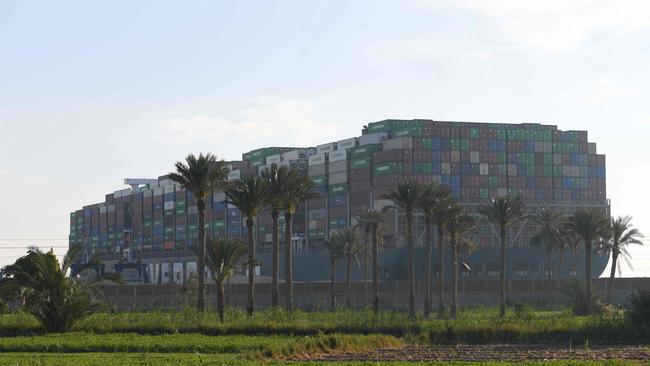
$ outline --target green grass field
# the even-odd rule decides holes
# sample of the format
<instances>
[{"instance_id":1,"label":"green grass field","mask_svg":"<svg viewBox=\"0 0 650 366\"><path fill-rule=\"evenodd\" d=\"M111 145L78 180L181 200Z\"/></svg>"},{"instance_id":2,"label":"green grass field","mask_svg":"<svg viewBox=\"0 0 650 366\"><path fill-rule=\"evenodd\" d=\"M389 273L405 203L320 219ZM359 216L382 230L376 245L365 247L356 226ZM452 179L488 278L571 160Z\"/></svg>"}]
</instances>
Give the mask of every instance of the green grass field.
<instances>
[{"instance_id":1,"label":"green grass field","mask_svg":"<svg viewBox=\"0 0 650 366\"><path fill-rule=\"evenodd\" d=\"M227 354L192 354L182 353L178 354L142 353L127 353L109 354L103 353L63 354L41 353L43 354L6 353L0 355L0 365L31 366L57 366L78 365L101 366L128 365L224 365L245 366L261 364L257 361L240 359L237 355ZM552 361L550 362L492 362L482 363L460 362L447 363L437 362L382 362L381 365L390 366L420 366L424 365L441 366L445 365L460 366L475 366L479 365L492 366L514 366L518 365L529 366L606 366L643 365L648 363L637 362L605 361ZM335 364L339 366L378 366L376 362L343 362ZM311 366L319 364L315 362L292 362L291 366L307 365ZM287 363L279 361L265 362L266 365L281 365Z\"/></svg>"},{"instance_id":2,"label":"green grass field","mask_svg":"<svg viewBox=\"0 0 650 366\"><path fill-rule=\"evenodd\" d=\"M584 344L641 343L643 339L636 337L620 312L603 317L575 317L568 311L553 311L511 310L504 319L499 318L496 309L476 309L461 312L458 320L421 319L411 320L403 313L383 312L377 318L369 311L305 312L297 311L292 314L279 310L258 312L250 318L238 311L228 311L226 323L221 324L214 313L199 314L189 309L178 312L133 312L96 314L78 323L74 332L63 334L46 334L33 317L22 312L0 315L0 365L185 365L280 364L285 357L401 346L410 343L430 345L464 343L523 343L540 342ZM631 363L562 361L547 363L553 365L615 365ZM403 363L382 363L397 366ZM352 363L359 366L367 363ZM492 363L502 365L510 363Z\"/></svg>"}]
</instances>

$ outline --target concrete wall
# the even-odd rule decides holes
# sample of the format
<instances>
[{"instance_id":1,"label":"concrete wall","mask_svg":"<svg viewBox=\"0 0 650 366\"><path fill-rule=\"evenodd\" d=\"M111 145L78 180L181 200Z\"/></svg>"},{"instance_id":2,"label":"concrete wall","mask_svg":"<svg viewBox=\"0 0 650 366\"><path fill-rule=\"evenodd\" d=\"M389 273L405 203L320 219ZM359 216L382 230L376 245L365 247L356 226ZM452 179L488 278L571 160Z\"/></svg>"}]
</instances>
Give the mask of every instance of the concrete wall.
<instances>
[{"instance_id":1,"label":"concrete wall","mask_svg":"<svg viewBox=\"0 0 650 366\"><path fill-rule=\"evenodd\" d=\"M106 301L122 310L147 309L170 309L194 306L196 299L195 290L184 288L179 285L168 284L164 285L119 285L101 287ZM563 281L527 280L508 280L509 300L514 303L521 302L531 303L540 307L550 307L567 304L567 298L557 291L565 285ZM499 281L491 279L462 280L459 287L459 300L461 306L492 306L497 304L499 299ZM294 284L294 304L305 309L328 309L330 302L330 284L326 282L304 282ZM392 309L407 307L408 283L400 281L380 282L380 300L382 307ZM624 278L615 280L612 303L623 304L630 293L642 289L650 290L650 278ZM228 306L245 307L247 294L247 284L226 285L226 301ZM264 308L270 305L270 284L260 283L255 285L255 307ZM363 282L353 282L353 303L359 307L365 304L364 297ZM337 303L344 307L345 303L346 283L336 282ZM607 279L594 279L595 292L601 299L605 296ZM214 308L216 303L215 285L207 285L207 298L210 307ZM423 301L423 282L417 281L416 286L416 305L421 308ZM437 307L438 300L436 283L432 297L432 303ZM283 302L283 285L281 284L281 305ZM449 289L452 285L448 282L445 287ZM449 291L445 300L449 302ZM367 291L371 292L371 282Z\"/></svg>"}]
</instances>

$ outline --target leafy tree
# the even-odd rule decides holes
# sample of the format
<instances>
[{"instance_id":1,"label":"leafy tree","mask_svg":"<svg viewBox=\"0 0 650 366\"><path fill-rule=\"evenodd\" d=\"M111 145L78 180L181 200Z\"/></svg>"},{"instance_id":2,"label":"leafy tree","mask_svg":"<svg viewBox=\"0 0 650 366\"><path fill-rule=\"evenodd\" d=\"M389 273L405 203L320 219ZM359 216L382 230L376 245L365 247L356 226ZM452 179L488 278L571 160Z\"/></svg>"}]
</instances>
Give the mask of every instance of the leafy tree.
<instances>
[{"instance_id":1,"label":"leafy tree","mask_svg":"<svg viewBox=\"0 0 650 366\"><path fill-rule=\"evenodd\" d=\"M246 218L248 249L248 295L247 314L251 316L254 309L254 286L255 268L257 264L255 256L256 243L254 230L255 220L261 210L267 207L268 203L268 188L263 178L253 176L249 176L228 185L225 191L227 202L237 207Z\"/></svg>"},{"instance_id":2,"label":"leafy tree","mask_svg":"<svg viewBox=\"0 0 650 366\"><path fill-rule=\"evenodd\" d=\"M312 198L316 198L320 196L317 192L313 192L313 183L311 178L303 175L298 171L294 169L289 169L285 181L285 187L282 191L282 200L284 204L285 230L285 255L286 287L287 291L286 296L286 308L290 313L293 309L293 279L292 264L292 222L293 216L303 202Z\"/></svg>"},{"instance_id":3,"label":"leafy tree","mask_svg":"<svg viewBox=\"0 0 650 366\"><path fill-rule=\"evenodd\" d=\"M384 217L380 212L370 209L360 213L358 217L359 217L360 222L365 222L370 228L372 264L373 296L372 294L373 311L376 316L379 312L379 265L378 260L380 243L383 239L382 225L384 221Z\"/></svg>"},{"instance_id":4,"label":"leafy tree","mask_svg":"<svg viewBox=\"0 0 650 366\"><path fill-rule=\"evenodd\" d=\"M188 155L185 162L178 161L175 165L176 171L168 175L171 180L179 184L196 198L198 214L198 247L199 245L197 270L199 278L199 284L197 304L197 309L202 312L205 308L205 248L206 244L205 225L205 221L206 199L216 191L221 190L229 172L223 160L217 160L217 157L209 153L205 155L201 154L198 157L193 154Z\"/></svg>"},{"instance_id":5,"label":"leafy tree","mask_svg":"<svg viewBox=\"0 0 650 366\"><path fill-rule=\"evenodd\" d=\"M328 251L330 255L331 275L331 293L330 297L331 303L331 310L334 311L336 310L336 302L335 283L336 265L338 261L345 256L345 246L343 242L341 237L337 236L332 236L329 240L325 241L325 246Z\"/></svg>"},{"instance_id":6,"label":"leafy tree","mask_svg":"<svg viewBox=\"0 0 650 366\"><path fill-rule=\"evenodd\" d=\"M439 313L442 314L444 306L444 285L443 281L444 255L443 241L444 237L444 222L448 216L446 210L452 201L450 189L436 183L432 183L424 187L418 203L419 208L423 211L425 224L425 238L426 260L424 312L425 317L429 316L431 311L432 271L432 254L433 250L432 235L432 227L435 222L438 229L439 252L440 284L441 293L439 299Z\"/></svg>"},{"instance_id":7,"label":"leafy tree","mask_svg":"<svg viewBox=\"0 0 650 366\"><path fill-rule=\"evenodd\" d=\"M609 285L607 289L606 302L610 301L617 268L620 275L620 262L618 262L619 257L625 260L627 264L631 267L629 260L630 256L626 248L630 244L644 245L641 240L644 236L640 233L638 229L634 228L631 223L632 217L628 216L623 217L619 216L611 222L610 235L610 239L602 243L599 249L609 255L611 254L612 259L610 273Z\"/></svg>"},{"instance_id":8,"label":"leafy tree","mask_svg":"<svg viewBox=\"0 0 650 366\"><path fill-rule=\"evenodd\" d=\"M38 319L48 332L65 332L70 330L76 322L96 312L101 308L101 304L94 299L98 292L93 286L99 282L106 280L117 282L121 282L120 277L114 274L96 275L90 278L72 277L66 276L74 260L81 251L81 246L73 245L69 249L60 264L52 251L44 252L36 248L29 249L26 255L17 259L15 263L4 267L1 272L3 278L0 281L0 295L4 301L22 300L26 311ZM100 257L94 257L79 269L80 273L101 263Z\"/></svg>"},{"instance_id":9,"label":"leafy tree","mask_svg":"<svg viewBox=\"0 0 650 366\"><path fill-rule=\"evenodd\" d=\"M338 231L332 235L332 239L338 242L342 243L347 262L347 305L350 309L352 305L352 263L355 259L358 263L358 256L360 253L360 239L357 232L354 228L345 228L345 229Z\"/></svg>"},{"instance_id":10,"label":"leafy tree","mask_svg":"<svg viewBox=\"0 0 650 366\"><path fill-rule=\"evenodd\" d=\"M536 214L531 216L533 222L539 227L530 240L530 245L543 248L546 254L546 262L545 269L548 273L547 277L550 282L552 274L551 265L551 257L553 253L563 250L563 244L565 241L565 236L562 229L566 226L566 221L563 215L547 208L543 208Z\"/></svg>"},{"instance_id":11,"label":"leafy tree","mask_svg":"<svg viewBox=\"0 0 650 366\"><path fill-rule=\"evenodd\" d=\"M479 213L484 216L487 221L499 228L500 250L500 313L501 317L505 316L506 306L506 283L505 276L506 272L507 250L507 240L506 233L507 227L515 223L523 218L523 212L524 204L520 197L507 196L502 198L491 198L490 203L479 207Z\"/></svg>"},{"instance_id":12,"label":"leafy tree","mask_svg":"<svg viewBox=\"0 0 650 366\"><path fill-rule=\"evenodd\" d=\"M579 236L584 241L585 255L585 271L584 278L585 298L589 299L593 299L592 282L592 260L593 244L596 240L600 241L609 236L609 220L601 210L595 209L579 210L574 215L569 218L567 226L569 230ZM586 309L587 314L593 314L593 305Z\"/></svg>"},{"instance_id":13,"label":"leafy tree","mask_svg":"<svg viewBox=\"0 0 650 366\"><path fill-rule=\"evenodd\" d=\"M424 187L419 183L412 179L406 179L395 187L390 189L387 194L382 194L380 198L390 200L402 210L406 213L407 228L406 237L409 254L408 258L409 278L409 315L415 318L415 272L414 268L415 254L413 235L413 216L416 209Z\"/></svg>"},{"instance_id":14,"label":"leafy tree","mask_svg":"<svg viewBox=\"0 0 650 366\"><path fill-rule=\"evenodd\" d=\"M459 271L460 266L459 259L459 251L461 247L465 248L473 245L468 237L469 232L475 228L475 221L473 217L463 214L460 205L454 205L449 212L450 215L446 222L446 228L449 234L452 258L452 290L451 313L451 317L455 318L457 314L458 300L458 293Z\"/></svg>"},{"instance_id":15,"label":"leafy tree","mask_svg":"<svg viewBox=\"0 0 650 366\"><path fill-rule=\"evenodd\" d=\"M239 239L231 239L221 238L213 240L208 239L206 247L206 265L211 271L214 280L217 286L217 310L220 321L224 323L224 284L233 274L241 258L247 251L245 243Z\"/></svg>"}]
</instances>

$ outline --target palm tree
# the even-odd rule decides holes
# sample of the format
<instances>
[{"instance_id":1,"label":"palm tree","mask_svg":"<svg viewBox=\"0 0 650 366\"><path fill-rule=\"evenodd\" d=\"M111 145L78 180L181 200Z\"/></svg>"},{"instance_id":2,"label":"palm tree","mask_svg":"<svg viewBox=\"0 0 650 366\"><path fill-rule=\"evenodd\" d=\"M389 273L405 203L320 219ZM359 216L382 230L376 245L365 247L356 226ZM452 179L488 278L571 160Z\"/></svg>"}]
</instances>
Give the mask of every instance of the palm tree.
<instances>
[{"instance_id":1,"label":"palm tree","mask_svg":"<svg viewBox=\"0 0 650 366\"><path fill-rule=\"evenodd\" d=\"M413 235L413 216L416 209L423 190L423 185L412 179L406 179L395 187L390 189L388 193L381 195L381 198L390 200L402 210L405 212L407 224L407 244L409 252L408 262L409 272L409 314L413 319L415 316L415 272L414 268L415 254Z\"/></svg>"},{"instance_id":2,"label":"palm tree","mask_svg":"<svg viewBox=\"0 0 650 366\"><path fill-rule=\"evenodd\" d=\"M217 286L217 310L220 321L224 323L224 284L233 274L241 257L246 253L247 249L245 243L238 239L227 239L223 238L214 240L207 239L206 252L206 265L211 271L214 280Z\"/></svg>"},{"instance_id":3,"label":"palm tree","mask_svg":"<svg viewBox=\"0 0 650 366\"><path fill-rule=\"evenodd\" d=\"M452 259L452 290L451 313L451 317L455 318L457 314L458 300L458 293L459 271L460 266L459 261L459 251L461 247L465 248L471 245L467 242L471 241L467 238L467 234L475 227L475 221L473 217L463 214L462 209L459 205L455 205L449 212L450 215L446 222L446 228L449 234L450 240Z\"/></svg>"},{"instance_id":4,"label":"palm tree","mask_svg":"<svg viewBox=\"0 0 650 366\"><path fill-rule=\"evenodd\" d=\"M267 207L268 203L268 187L262 177L249 176L228 185L225 191L227 202L238 208L246 218L247 233L248 241L248 297L247 314L251 316L254 309L254 280L256 263L255 252L256 244L254 228L256 218L261 210Z\"/></svg>"},{"instance_id":5,"label":"palm tree","mask_svg":"<svg viewBox=\"0 0 650 366\"><path fill-rule=\"evenodd\" d=\"M379 312L379 270L378 255L379 257L378 249L383 238L382 231L382 225L384 221L384 217L380 212L370 209L360 213L359 218L360 222L365 222L370 227L371 247L371 253L373 289L373 311L376 316Z\"/></svg>"},{"instance_id":6,"label":"palm tree","mask_svg":"<svg viewBox=\"0 0 650 366\"><path fill-rule=\"evenodd\" d=\"M286 307L290 313L293 309L293 296L292 263L292 220L293 216L301 204L305 201L312 198L316 198L320 196L317 192L312 192L313 184L311 178L303 175L298 171L290 168L284 180L286 184L282 194L282 200L284 204L285 230L285 264L287 293L286 294Z\"/></svg>"},{"instance_id":7,"label":"palm tree","mask_svg":"<svg viewBox=\"0 0 650 366\"><path fill-rule=\"evenodd\" d=\"M198 218L198 247L199 245L197 270L198 274L198 291L197 308L201 313L205 308L205 249L206 245L205 224L206 199L216 191L222 189L228 173L228 169L223 160L219 161L215 155L209 153L205 155L201 154L197 157L193 154L188 155L185 162L178 161L175 165L176 171L167 175L171 180L180 184L183 188L192 193L197 202Z\"/></svg>"},{"instance_id":8,"label":"palm tree","mask_svg":"<svg viewBox=\"0 0 650 366\"><path fill-rule=\"evenodd\" d=\"M362 258L364 293L364 300L366 307L369 303L368 290L368 277L369 265L368 267L369 252L371 237L372 224L367 220L363 212L355 216L357 223L355 227L363 232L363 253Z\"/></svg>"},{"instance_id":9,"label":"palm tree","mask_svg":"<svg viewBox=\"0 0 650 366\"><path fill-rule=\"evenodd\" d=\"M633 228L631 223L632 217L628 216L623 217L619 216L611 222L611 226L610 231L611 237L601 245L600 250L612 256L609 284L607 288L606 302L610 302L612 292L617 268L620 274L620 262L618 262L619 256L623 258L630 267L629 260L630 256L626 249L627 245L634 244L643 245L642 238L644 237L637 228Z\"/></svg>"},{"instance_id":10,"label":"palm tree","mask_svg":"<svg viewBox=\"0 0 650 366\"><path fill-rule=\"evenodd\" d=\"M268 183L272 222L272 275L271 304L273 308L279 306L279 218L280 212L285 205L284 200L284 191L287 186L286 180L289 175L289 169L285 166L279 167L274 163L270 168L262 172L262 176Z\"/></svg>"},{"instance_id":11,"label":"palm tree","mask_svg":"<svg viewBox=\"0 0 650 366\"><path fill-rule=\"evenodd\" d=\"M432 271L432 253L433 249L432 236L432 226L435 221L438 226L438 239L440 243L439 259L443 258L443 250L442 243L444 235L443 226L443 220L447 217L446 213L442 214L443 208L447 205L450 198L450 192L447 188L436 183L432 183L424 187L422 194L418 203L419 208L423 211L425 224L426 267L425 274L425 288L424 311L425 318L429 316L431 311ZM440 309L444 306L442 301L442 294L440 297ZM440 263L441 272L444 264Z\"/></svg>"},{"instance_id":12,"label":"palm tree","mask_svg":"<svg viewBox=\"0 0 650 366\"><path fill-rule=\"evenodd\" d=\"M592 275L592 261L593 241L609 237L609 220L601 210L595 209L580 210L570 217L567 225L568 229L583 239L585 251L585 272L584 276L585 295L589 305L584 309L587 314L591 314L593 310L593 300L592 283L591 279Z\"/></svg>"},{"instance_id":13,"label":"palm tree","mask_svg":"<svg viewBox=\"0 0 650 366\"><path fill-rule=\"evenodd\" d=\"M540 227L531 238L529 242L531 246L542 247L546 254L546 261L545 270L548 272L547 277L549 284L552 275L551 264L551 257L553 253L560 250L563 246L564 238L563 231L566 221L563 215L547 208L542 208L539 213L531 216L534 223Z\"/></svg>"},{"instance_id":14,"label":"palm tree","mask_svg":"<svg viewBox=\"0 0 650 366\"><path fill-rule=\"evenodd\" d=\"M438 279L439 285L438 319L444 317L444 264L444 241L446 221L451 216L451 212L457 204L456 200L452 196L451 190L447 187L441 185L438 189L440 195L438 202L434 207L433 216L437 228L438 250L438 261L439 275Z\"/></svg>"},{"instance_id":15,"label":"palm tree","mask_svg":"<svg viewBox=\"0 0 650 366\"><path fill-rule=\"evenodd\" d=\"M98 311L102 305L93 298L98 291L93 285L105 280L121 283L120 275L108 274L98 274L90 278L84 279L77 276L73 277L67 277L67 273L71 268L72 263L81 251L81 245L72 245L64 256L62 264L58 261L52 250L44 252L36 248L30 248L25 256L18 258L15 263L4 267L1 272L2 278L0 282L0 295L4 301L22 300L26 311L34 316L44 327L49 332L65 332L69 330L80 320ZM98 256L92 258L77 270L81 273L102 263Z\"/></svg>"},{"instance_id":16,"label":"palm tree","mask_svg":"<svg viewBox=\"0 0 650 366\"><path fill-rule=\"evenodd\" d=\"M332 238L342 243L347 261L347 305L350 309L352 305L352 263L354 258L358 261L358 256L360 252L360 239L357 232L354 228L345 228L345 229L338 231L332 235Z\"/></svg>"},{"instance_id":17,"label":"palm tree","mask_svg":"<svg viewBox=\"0 0 650 366\"><path fill-rule=\"evenodd\" d=\"M520 197L507 196L502 198L491 198L490 203L486 205L482 205L479 210L479 213L484 216L487 221L499 228L499 237L501 246L500 255L500 281L501 285L500 294L500 316L505 316L506 304L506 283L505 278L507 254L507 242L506 233L507 227L520 220L523 216L523 210L524 204Z\"/></svg>"},{"instance_id":18,"label":"palm tree","mask_svg":"<svg viewBox=\"0 0 650 366\"><path fill-rule=\"evenodd\" d=\"M334 311L336 310L335 277L336 271L336 265L339 259L345 256L345 249L344 244L341 237L333 236L328 240L324 243L326 248L330 254L331 276L331 310Z\"/></svg>"}]
</instances>

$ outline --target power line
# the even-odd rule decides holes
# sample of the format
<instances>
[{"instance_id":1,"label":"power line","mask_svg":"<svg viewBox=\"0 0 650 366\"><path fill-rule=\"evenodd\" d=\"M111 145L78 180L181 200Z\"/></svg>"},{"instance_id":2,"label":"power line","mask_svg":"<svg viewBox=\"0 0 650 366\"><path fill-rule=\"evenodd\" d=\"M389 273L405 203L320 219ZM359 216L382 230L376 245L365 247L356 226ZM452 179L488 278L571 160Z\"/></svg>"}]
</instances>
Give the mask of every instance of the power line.
<instances>
[{"instance_id":1,"label":"power line","mask_svg":"<svg viewBox=\"0 0 650 366\"><path fill-rule=\"evenodd\" d=\"M11 246L13 247L0 246L0 250L5 249L28 249L35 246ZM36 246L34 247L43 248L52 248L61 249L70 248L67 246L56 246L42 245L40 246Z\"/></svg>"}]
</instances>

